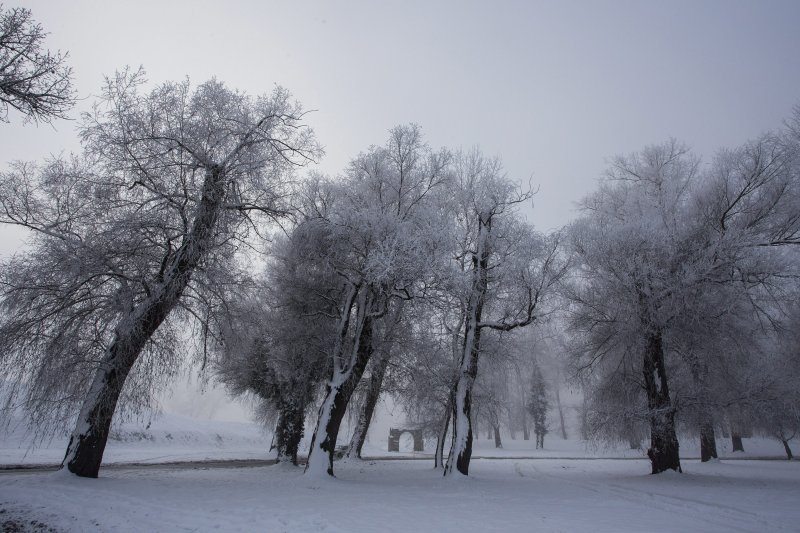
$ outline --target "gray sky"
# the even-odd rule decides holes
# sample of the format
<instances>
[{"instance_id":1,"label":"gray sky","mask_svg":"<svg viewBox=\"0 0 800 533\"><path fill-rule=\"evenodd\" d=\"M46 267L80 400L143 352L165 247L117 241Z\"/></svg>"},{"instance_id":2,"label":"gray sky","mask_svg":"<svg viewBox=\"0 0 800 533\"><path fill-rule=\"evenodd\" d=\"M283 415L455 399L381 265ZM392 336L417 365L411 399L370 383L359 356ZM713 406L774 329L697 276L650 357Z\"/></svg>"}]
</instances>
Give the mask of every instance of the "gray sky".
<instances>
[{"instance_id":1,"label":"gray sky","mask_svg":"<svg viewBox=\"0 0 800 533\"><path fill-rule=\"evenodd\" d=\"M388 128L400 123L418 122L433 146L480 146L489 154L501 156L510 176L531 182L540 189L529 219L544 230L564 224L574 215L572 203L591 189L609 157L675 136L708 157L720 146L732 146L780 124L800 98L800 1L592 1L580 2L308 1L257 2L137 1L23 1L49 32L48 46L69 51L84 109L106 75L127 65L145 67L152 82L189 78L198 83L215 76L232 86L252 93L269 92L275 83L285 86L308 108L319 110L308 117L327 153L321 169L335 174L359 151L384 141ZM73 123L23 127L18 117L12 124L0 124L0 166L12 159L34 159L78 148Z\"/></svg>"},{"instance_id":2,"label":"gray sky","mask_svg":"<svg viewBox=\"0 0 800 533\"><path fill-rule=\"evenodd\" d=\"M105 75L125 66L145 66L153 83L190 77L197 84L213 76L250 93L269 92L275 83L287 87L308 108L318 110L308 118L327 151L321 170L334 174L368 145L382 143L392 125L419 122L432 146L480 146L489 154L501 156L510 176L531 182L540 189L528 218L544 231L562 225L574 216L572 203L591 190L609 157L676 136L709 157L720 146L732 146L780 124L800 100L800 1L590 1L580 2L308 1L136 1L23 1L49 32L48 46L69 51L80 97L86 98L72 116L89 106ZM73 122L23 127L18 116L11 124L0 124L0 168L13 159L40 160L49 154L78 149ZM19 247L19 234L0 228L0 255ZM179 402L192 394L178 391L172 403ZM214 392L204 405L220 402ZM19 1L5 0L8 8Z\"/></svg>"}]
</instances>

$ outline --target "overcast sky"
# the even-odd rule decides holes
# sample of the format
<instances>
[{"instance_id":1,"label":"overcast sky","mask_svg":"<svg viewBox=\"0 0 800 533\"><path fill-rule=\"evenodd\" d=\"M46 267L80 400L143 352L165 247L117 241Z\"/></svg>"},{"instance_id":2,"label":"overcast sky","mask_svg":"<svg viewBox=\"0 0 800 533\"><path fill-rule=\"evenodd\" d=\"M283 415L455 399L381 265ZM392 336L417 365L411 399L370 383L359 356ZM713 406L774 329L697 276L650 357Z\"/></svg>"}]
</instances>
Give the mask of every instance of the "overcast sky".
<instances>
[{"instance_id":1,"label":"overcast sky","mask_svg":"<svg viewBox=\"0 0 800 533\"><path fill-rule=\"evenodd\" d=\"M357 152L384 141L388 128L406 122L419 122L432 146L481 146L486 153L502 157L509 176L531 182L540 189L529 217L542 230L560 226L574 216L572 203L591 189L609 157L674 137L687 142L706 158L721 146L732 146L780 124L800 100L800 1L589 1L583 2L307 1L177 1L40 1L23 2L50 33L48 46L68 51L84 109L98 91L104 75L128 65L145 67L152 82L188 78L197 83L215 76L233 87L252 93L269 92L275 84L286 86L307 108L318 110L307 118L327 151L321 169L336 175ZM58 122L55 127L22 125L18 117L12 124L0 124L0 165L12 159L34 159L78 148L73 122Z\"/></svg>"}]
</instances>

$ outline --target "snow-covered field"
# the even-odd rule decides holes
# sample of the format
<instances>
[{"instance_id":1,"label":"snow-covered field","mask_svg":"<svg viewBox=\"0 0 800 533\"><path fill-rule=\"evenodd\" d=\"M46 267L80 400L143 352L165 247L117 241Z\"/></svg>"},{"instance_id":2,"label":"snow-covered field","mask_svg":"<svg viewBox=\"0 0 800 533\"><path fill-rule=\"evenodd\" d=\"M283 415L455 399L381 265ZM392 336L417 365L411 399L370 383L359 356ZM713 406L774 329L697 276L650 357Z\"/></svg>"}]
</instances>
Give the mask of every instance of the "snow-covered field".
<instances>
[{"instance_id":1,"label":"snow-covered field","mask_svg":"<svg viewBox=\"0 0 800 533\"><path fill-rule=\"evenodd\" d=\"M60 473L0 473L0 525L27 526L23 531L164 531L494 531L672 531L800 531L800 462L751 460L755 457L781 458L782 445L768 439L745 439L746 453L731 454L729 440L718 440L721 456L739 459L706 464L684 458L684 474L651 475L642 451L608 447L597 448L548 434L544 450L533 450L534 442L504 437L504 449L495 449L490 439L477 440L474 455L501 459L474 459L468 479L444 479L433 467L428 453L411 453L411 443L401 439L401 454L387 453L385 428L378 427L365 447L365 455L389 457L412 456L422 460L336 462L337 480L312 480L302 475L302 470L283 466L181 469L165 466L138 468L121 466L102 470L100 480L82 479ZM159 463L184 460L229 459L267 459L270 438L254 424L197 419L171 414L144 425L126 424L116 428L106 453L106 463ZM59 463L66 443L58 438L30 451L24 433L19 429L0 437L0 464ZM681 441L683 457L697 456L695 441Z\"/></svg>"},{"instance_id":2,"label":"snow-covered field","mask_svg":"<svg viewBox=\"0 0 800 533\"><path fill-rule=\"evenodd\" d=\"M268 459L271 436L253 423L213 420L201 399L147 422L128 422L114 428L103 462L117 467L101 469L99 480L89 480L59 473L0 473L0 531L258 531L277 532L456 531L671 532L800 531L800 461L786 462L782 445L773 439L745 438L745 453L732 453L729 438L716 441L722 462L700 464L697 438L681 439L684 474L649 475L649 465L643 450L632 450L625 446L594 446L578 439L576 427L567 427L572 439L562 440L555 431L547 435L544 450L534 450L534 441L503 434L503 449L497 449L483 430L475 445L473 465L468 479L445 479L432 466L430 441L424 453L413 453L410 435L401 437L401 453L386 452L389 427L406 427L402 411L385 407L373 424L363 454L373 457L412 457L420 460L337 462L335 480L311 480L299 469L277 466L175 468L171 466L129 467L121 464L238 459ZM21 418L6 431L0 430L0 465L59 464L66 448L66 438L55 438L32 449ZM345 442L351 428L345 423L340 441ZM300 449L307 451L310 427Z\"/></svg>"},{"instance_id":3,"label":"snow-covered field","mask_svg":"<svg viewBox=\"0 0 800 533\"><path fill-rule=\"evenodd\" d=\"M212 460L266 458L271 436L266 434L256 424L203 419L170 414L165 414L148 423L136 422L125 423L112 429L104 457L104 463L137 462L151 463L190 460ZM66 450L67 440L65 436L50 439L31 447L31 438L22 424L12 424L10 432L0 436L0 464L10 465L55 464L60 463Z\"/></svg>"},{"instance_id":4,"label":"snow-covered field","mask_svg":"<svg viewBox=\"0 0 800 533\"><path fill-rule=\"evenodd\" d=\"M58 531L325 531L329 532L408 531L670 532L797 531L800 526L800 463L775 461L735 461L707 464L687 460L684 474L648 475L646 460L490 459L474 461L470 478L445 479L426 461L369 461L337 464L337 479L314 481L303 476L300 469L277 466L229 469L173 470L169 469L109 470L98 480L82 479L60 473L1 475L0 480L0 507L7 509L0 520L22 517L44 523Z\"/></svg>"}]
</instances>

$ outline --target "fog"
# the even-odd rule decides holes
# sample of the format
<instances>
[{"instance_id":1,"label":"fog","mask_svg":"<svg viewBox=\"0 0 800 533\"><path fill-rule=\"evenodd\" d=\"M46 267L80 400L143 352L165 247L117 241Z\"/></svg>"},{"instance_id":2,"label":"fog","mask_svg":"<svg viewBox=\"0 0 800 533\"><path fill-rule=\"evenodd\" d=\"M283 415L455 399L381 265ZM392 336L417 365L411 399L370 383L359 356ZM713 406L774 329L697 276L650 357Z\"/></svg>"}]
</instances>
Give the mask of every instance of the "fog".
<instances>
[{"instance_id":1,"label":"fog","mask_svg":"<svg viewBox=\"0 0 800 533\"><path fill-rule=\"evenodd\" d=\"M127 67L144 67L151 87L165 81L188 79L197 85L213 77L248 94L270 93L277 84L286 88L311 112L302 119L313 129L326 154L301 172L340 176L354 157L384 142L390 129L399 124L417 124L430 147L455 149L479 146L485 155L501 157L507 177L536 192L529 198L521 193L522 215L543 233L559 228L576 217L575 203L594 190L610 158L674 139L687 144L706 169L718 148L736 146L767 131L777 130L800 102L800 31L800 5L796 2L682 1L666 3L627 1L563 2L302 2L150 2L29 1L26 6L49 33L46 46L68 52L79 101L66 120L35 124L12 112L8 124L0 124L0 165L19 160L39 161L81 150L76 130L82 112L89 111L107 77ZM202 385L192 369L181 375L162 402L165 410L195 416L240 420L247 416L247 407L229 401L212 385ZM0 251L5 257L24 248L24 230L0 228ZM385 419L376 425L384 434L388 424Z\"/></svg>"}]
</instances>

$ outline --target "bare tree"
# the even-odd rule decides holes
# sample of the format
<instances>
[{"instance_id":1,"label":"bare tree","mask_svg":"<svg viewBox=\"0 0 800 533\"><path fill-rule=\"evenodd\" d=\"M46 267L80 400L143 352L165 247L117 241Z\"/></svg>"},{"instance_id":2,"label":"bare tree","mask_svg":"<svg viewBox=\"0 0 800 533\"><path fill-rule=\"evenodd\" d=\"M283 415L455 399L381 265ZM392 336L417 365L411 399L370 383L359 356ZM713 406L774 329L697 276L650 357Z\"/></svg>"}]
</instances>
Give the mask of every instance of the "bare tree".
<instances>
[{"instance_id":1,"label":"bare tree","mask_svg":"<svg viewBox=\"0 0 800 533\"><path fill-rule=\"evenodd\" d=\"M654 474L669 469L680 470L677 436L675 430L675 407L670 393L664 343L667 325L676 312L671 306L680 284L672 273L682 271L671 262L681 255L674 249L680 246L677 236L681 225L680 211L688 202L689 184L697 173L698 161L689 156L686 148L673 141L659 146L648 147L639 154L616 159L606 182L597 193L584 202L585 217L572 226L573 248L580 260L578 280L569 296L574 304L571 323L574 330L584 332L584 351L590 365L608 355L617 357L635 353L642 354L642 387L646 394L650 415L651 445L649 453Z\"/></svg>"},{"instance_id":2,"label":"bare tree","mask_svg":"<svg viewBox=\"0 0 800 533\"><path fill-rule=\"evenodd\" d=\"M17 8L5 9L0 3L0 121L8 122L9 107L23 114L29 120L49 122L55 118L64 118L66 113L76 102L72 82L72 70L66 63L68 53L52 52L43 48L44 40L47 35L42 26L34 21L30 10L25 8Z\"/></svg>"},{"instance_id":3,"label":"bare tree","mask_svg":"<svg viewBox=\"0 0 800 533\"><path fill-rule=\"evenodd\" d=\"M481 334L483 330L511 331L535 322L542 303L565 270L558 257L558 239L539 236L515 217L515 207L530 198L530 194L522 191L502 175L500 161L485 158L475 150L459 156L456 166L457 219L460 223L456 258L465 260L462 264L469 281L463 284L465 307L463 343L459 357L459 368L454 397L454 436L444 475L457 472L467 476L472 452L472 390L477 376L481 347Z\"/></svg>"},{"instance_id":4,"label":"bare tree","mask_svg":"<svg viewBox=\"0 0 800 533\"><path fill-rule=\"evenodd\" d=\"M233 91L214 79L192 90L188 82L159 85L148 94L140 94L144 74L124 72L109 80L93 113L85 116L82 128L84 155L72 161L55 161L40 169L22 164L1 176L0 195L3 222L24 226L33 232L32 250L15 258L3 268L2 303L4 309L0 334L5 349L0 362L7 375L29 384L29 404L35 413L45 414L54 400L66 409L81 405L63 465L78 476L97 477L112 418L120 399L127 400L126 383L136 363L143 376L138 395L166 379L153 376L153 365L174 361L179 350L168 319L176 307L185 316L207 321L214 311L215 290L239 269L239 251L247 248L248 236L261 232L264 224L287 216L286 181L293 167L308 161L318 153L312 132L302 125L303 111L282 88L258 99Z\"/></svg>"}]
</instances>

